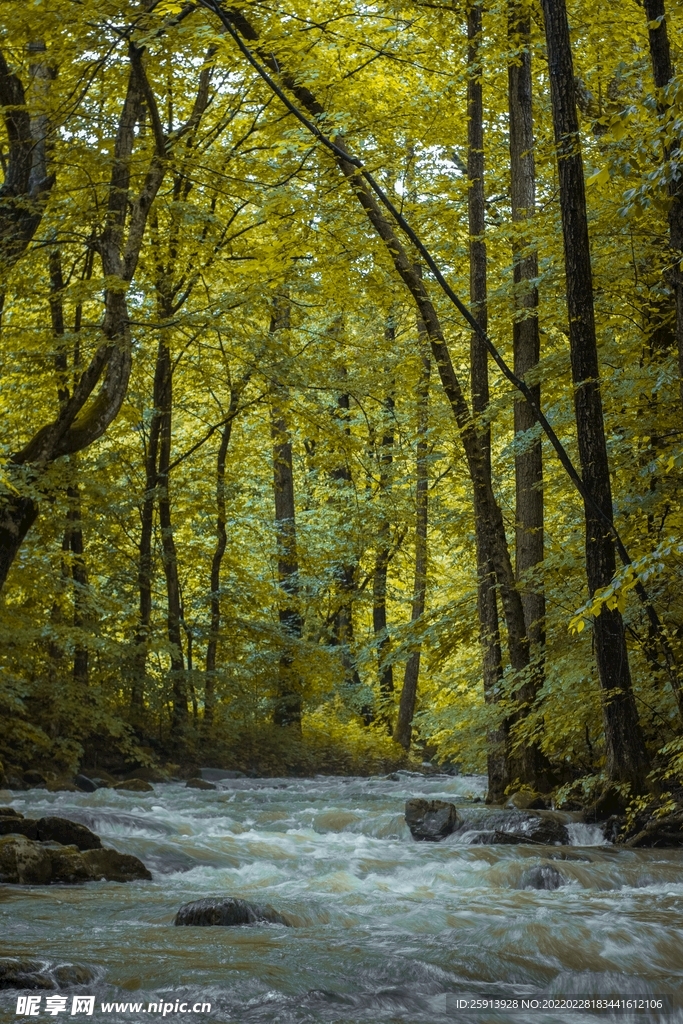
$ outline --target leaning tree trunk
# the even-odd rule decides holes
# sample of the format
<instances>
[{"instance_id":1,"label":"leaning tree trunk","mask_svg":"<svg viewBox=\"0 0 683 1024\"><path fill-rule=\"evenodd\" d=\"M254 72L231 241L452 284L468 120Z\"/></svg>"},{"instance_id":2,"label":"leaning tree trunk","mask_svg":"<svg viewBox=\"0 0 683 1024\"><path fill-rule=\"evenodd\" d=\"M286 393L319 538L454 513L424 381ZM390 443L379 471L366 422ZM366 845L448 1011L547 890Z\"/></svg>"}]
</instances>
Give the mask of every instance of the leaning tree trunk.
<instances>
[{"instance_id":1,"label":"leaning tree trunk","mask_svg":"<svg viewBox=\"0 0 683 1024\"><path fill-rule=\"evenodd\" d=\"M514 0L509 9L508 34L512 58L508 66L509 133L510 157L511 207L513 226L513 267L515 318L513 326L513 370L521 379L538 364L540 355L537 289L534 282L538 275L538 257L529 234L535 210L535 175L530 38L530 14L528 0ZM515 510L516 568L531 651L530 678L518 691L522 716L528 711L544 682L545 597L542 583L526 581L527 574L542 564L544 555L544 515L542 445L539 439L525 446L525 452L515 455L516 506ZM513 771L525 782L538 786L540 774L550 766L534 744L525 742L515 751ZM517 400L514 405L514 429L516 435L529 431L536 423L528 402ZM530 385L536 406L540 408L540 385Z\"/></svg>"},{"instance_id":2,"label":"leaning tree trunk","mask_svg":"<svg viewBox=\"0 0 683 1024\"><path fill-rule=\"evenodd\" d=\"M668 276L674 292L676 308L676 336L678 357L680 398L683 406L683 271L681 267L683 256L683 177L680 170L680 151L683 140L679 137L665 148L664 155L667 161L672 161L672 172L668 177L669 204L668 208L669 240L673 255ZM666 97L661 93L675 81L675 71L671 57L664 0L643 0L648 24L649 45L655 86L659 92L658 103L659 115L663 118L669 115L673 97Z\"/></svg>"},{"instance_id":3,"label":"leaning tree trunk","mask_svg":"<svg viewBox=\"0 0 683 1024\"><path fill-rule=\"evenodd\" d=\"M571 359L579 453L584 483L588 496L584 503L586 531L586 565L589 594L609 585L615 573L615 551L611 530L613 513L609 467L604 429L594 312L592 276L583 168L576 106L572 56L565 0L542 0L545 23L562 216ZM594 646L601 689L609 777L614 781L630 783L636 790L643 790L649 765L632 689L624 626L620 611L603 606L594 623Z\"/></svg>"},{"instance_id":4,"label":"leaning tree trunk","mask_svg":"<svg viewBox=\"0 0 683 1024\"><path fill-rule=\"evenodd\" d=\"M479 3L469 5L467 22L468 38L468 221L470 241L470 300L472 313L483 330L488 330L487 285L487 259L485 237L484 149L482 80L480 61L480 45L482 29L482 12ZM477 563L477 602L485 699L488 704L496 704L500 698L502 674L502 662L496 590L496 578L491 555L491 540L488 523L479 515L475 520L475 540ZM488 800L496 802L502 800L510 775L507 754L507 723L503 722L498 729L490 729L487 736ZM489 402L488 353L480 337L473 331L470 341L471 393L473 414L477 416L486 413ZM491 427L487 425L479 429L487 476L491 479Z\"/></svg>"},{"instance_id":5,"label":"leaning tree trunk","mask_svg":"<svg viewBox=\"0 0 683 1024\"><path fill-rule=\"evenodd\" d=\"M427 543L429 473L428 454L430 359L427 333L423 322L418 320L418 336L420 348L420 372L416 394L417 417L415 536L415 564L411 624L416 625L424 614L426 597L428 548ZM422 645L418 642L410 654L405 667L394 739L407 750L410 746L418 686Z\"/></svg>"},{"instance_id":6,"label":"leaning tree trunk","mask_svg":"<svg viewBox=\"0 0 683 1024\"><path fill-rule=\"evenodd\" d=\"M277 381L271 387L271 432L273 447L273 476L278 575L281 598L279 613L282 649L278 671L278 689L273 719L277 726L290 726L301 732L301 684L295 673L295 648L302 635L302 619L298 604L299 594L299 572L296 527L294 481L291 435L287 417L288 393L287 386ZM288 298L283 296L276 299L270 326L271 336L288 330L290 310Z\"/></svg>"}]
</instances>

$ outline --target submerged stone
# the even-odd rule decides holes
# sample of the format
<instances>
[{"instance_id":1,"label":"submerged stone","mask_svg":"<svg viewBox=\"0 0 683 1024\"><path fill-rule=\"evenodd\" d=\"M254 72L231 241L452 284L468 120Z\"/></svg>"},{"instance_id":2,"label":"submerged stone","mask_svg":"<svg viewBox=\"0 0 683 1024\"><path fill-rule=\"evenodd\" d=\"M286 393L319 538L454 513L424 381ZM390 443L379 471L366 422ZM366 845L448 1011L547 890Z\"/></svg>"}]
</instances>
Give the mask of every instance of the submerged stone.
<instances>
[{"instance_id":1,"label":"submerged stone","mask_svg":"<svg viewBox=\"0 0 683 1024\"><path fill-rule=\"evenodd\" d=\"M554 890L565 884L565 879L557 869L550 865L537 865L524 872L521 882L521 888L540 890Z\"/></svg>"},{"instance_id":2,"label":"submerged stone","mask_svg":"<svg viewBox=\"0 0 683 1024\"><path fill-rule=\"evenodd\" d=\"M67 988L86 984L92 981L94 977L93 971L86 966L70 964L53 964L37 961L8 958L0 958L0 989L37 989L50 990Z\"/></svg>"},{"instance_id":3,"label":"submerged stone","mask_svg":"<svg viewBox=\"0 0 683 1024\"><path fill-rule=\"evenodd\" d=\"M195 778L197 777L186 780L186 787L202 790L215 790L217 789L216 785L201 778Z\"/></svg>"},{"instance_id":4,"label":"submerged stone","mask_svg":"<svg viewBox=\"0 0 683 1024\"><path fill-rule=\"evenodd\" d=\"M454 832L458 826L459 821L455 805L447 802L436 800L429 801L424 799L417 798L406 801L405 810L405 819L414 839L421 841L439 841Z\"/></svg>"},{"instance_id":5,"label":"submerged stone","mask_svg":"<svg viewBox=\"0 0 683 1024\"><path fill-rule=\"evenodd\" d=\"M132 778L115 784L113 788L118 791L143 792L153 792L153 786L148 782L144 780L136 778Z\"/></svg>"},{"instance_id":6,"label":"submerged stone","mask_svg":"<svg viewBox=\"0 0 683 1024\"><path fill-rule=\"evenodd\" d=\"M216 897L203 899L186 903L178 911L174 922L175 926L234 926L264 923L274 923L289 926L289 922L270 906L253 904L241 899Z\"/></svg>"}]
</instances>

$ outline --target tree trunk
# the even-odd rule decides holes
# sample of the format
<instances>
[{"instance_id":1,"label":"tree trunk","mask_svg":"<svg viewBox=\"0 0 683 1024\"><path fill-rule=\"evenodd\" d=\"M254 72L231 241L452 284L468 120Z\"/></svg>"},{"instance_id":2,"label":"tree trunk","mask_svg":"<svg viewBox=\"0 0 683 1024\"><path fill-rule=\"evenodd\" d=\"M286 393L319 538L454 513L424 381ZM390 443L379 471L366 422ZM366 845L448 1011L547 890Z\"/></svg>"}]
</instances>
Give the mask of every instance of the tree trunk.
<instances>
[{"instance_id":1,"label":"tree trunk","mask_svg":"<svg viewBox=\"0 0 683 1024\"><path fill-rule=\"evenodd\" d=\"M82 634L92 620L88 610L87 580L87 569L85 561L81 514L80 497L77 486L71 486L67 492L71 505L68 515L69 523L69 544L71 552L71 570L73 585L73 599L74 603L73 624L77 632L74 651L73 672L74 681L84 687L88 687L89 677L89 654L87 645L83 641Z\"/></svg>"},{"instance_id":2,"label":"tree trunk","mask_svg":"<svg viewBox=\"0 0 683 1024\"><path fill-rule=\"evenodd\" d=\"M411 624L415 624L422 618L425 608L427 577L427 543L429 475L428 454L430 361L428 336L423 321L417 321L421 365L416 395L417 414L415 544L415 567L413 597L411 612ZM421 653L419 642L410 654L405 667L394 739L406 749L410 747L419 676Z\"/></svg>"},{"instance_id":3,"label":"tree trunk","mask_svg":"<svg viewBox=\"0 0 683 1024\"><path fill-rule=\"evenodd\" d=\"M529 234L535 210L535 175L530 38L530 16L528 0L514 0L509 10L508 31L510 46L513 56L508 66L508 78L511 202L513 229L513 266L515 317L513 328L513 370L521 379L539 363L540 351L538 316L538 292L533 282L538 276L538 259ZM516 576L519 581L531 654L530 678L516 694L523 705L519 714L524 716L544 683L545 600L542 584L523 582L528 572L541 564L544 556L544 516L542 447L540 439L515 456L516 506ZM525 783L536 785L541 771L549 767L537 747L525 742L514 756L514 772ZM531 430L536 421L527 401L517 400L514 405L514 429L516 435ZM531 387L535 404L540 407L540 384Z\"/></svg>"},{"instance_id":4,"label":"tree trunk","mask_svg":"<svg viewBox=\"0 0 683 1024\"><path fill-rule=\"evenodd\" d=\"M353 698L353 690L359 690L362 685L353 653L354 632L353 607L357 589L357 577L358 563L356 557L348 558L344 556L338 560L333 569L337 592L336 597L337 606L332 618L332 644L338 647L344 676L344 683L353 689L349 695ZM350 407L350 399L348 393L339 393L337 400L336 416L344 422L344 434L349 434L348 418ZM331 476L344 490L352 484L352 475L348 465L345 461L331 471ZM367 703L354 707L367 725L374 719L374 711Z\"/></svg>"},{"instance_id":5,"label":"tree trunk","mask_svg":"<svg viewBox=\"0 0 683 1024\"><path fill-rule=\"evenodd\" d=\"M274 723L279 726L291 726L301 732L301 685L294 671L295 660L294 649L302 634L302 620L298 605L299 587L293 467L291 435L287 418L288 388L281 383L274 383L271 389L271 432L273 447L273 474L278 571L278 579L282 597L279 613L283 650L279 661L277 698L274 713ZM289 329L290 306L286 296L275 299L270 328L271 336Z\"/></svg>"},{"instance_id":6,"label":"tree trunk","mask_svg":"<svg viewBox=\"0 0 683 1024\"><path fill-rule=\"evenodd\" d=\"M584 483L591 500L585 501L587 582L590 594L610 584L615 571L615 552L610 526L613 514L609 468L603 418L593 300L593 290L583 168L575 96L573 66L565 0L542 0L544 11L563 228L570 347L579 454ZM608 775L613 781L631 783L636 791L643 790L649 765L632 689L624 627L620 611L604 607L594 621L594 647L602 692Z\"/></svg>"},{"instance_id":7,"label":"tree trunk","mask_svg":"<svg viewBox=\"0 0 683 1024\"><path fill-rule=\"evenodd\" d=\"M676 337L678 357L680 398L683 405L683 272L681 268L683 249L683 178L680 172L680 155L681 139L677 139L675 143L665 147L664 158L678 165L678 170L669 176L668 187L669 201L668 214L670 245L673 250L672 266L667 275L674 291L676 310ZM648 24L649 45L655 86L660 92L672 83L676 75L671 57L664 0L643 0ZM660 94L658 101L659 115L663 118L667 115L672 102L672 97L665 98Z\"/></svg>"},{"instance_id":8,"label":"tree trunk","mask_svg":"<svg viewBox=\"0 0 683 1024\"><path fill-rule=\"evenodd\" d=\"M488 329L487 287L487 262L485 229L483 99L480 60L480 46L482 27L482 13L479 3L471 3L468 9L468 181L468 221L470 241L470 301L472 313L484 331ZM491 538L487 522L479 515L475 522L475 537L478 584L477 602L485 699L490 705L499 702L502 676L502 660L496 590L496 579L491 554ZM502 800L509 778L506 749L507 727L504 722L500 728L488 731L488 800L498 802ZM488 353L480 337L473 331L470 341L471 390L472 410L475 417L486 413L489 402ZM491 426L478 427L487 476L491 480Z\"/></svg>"},{"instance_id":9,"label":"tree trunk","mask_svg":"<svg viewBox=\"0 0 683 1024\"><path fill-rule=\"evenodd\" d=\"M387 611L386 602L388 569L390 557L390 524L384 507L377 537L377 546L373 576L373 628L377 649L380 702L380 714L390 736L392 731L392 708L394 685L392 664L385 662L391 645L387 629ZM385 502L391 483L391 470L393 459L394 431L394 404L393 388L383 401L383 429L378 453L379 473L379 502ZM390 343L395 340L395 329L390 322L385 331L385 338Z\"/></svg>"},{"instance_id":10,"label":"tree trunk","mask_svg":"<svg viewBox=\"0 0 683 1024\"><path fill-rule=\"evenodd\" d=\"M227 453L231 437L233 419L236 413L238 400L238 390L232 387L227 421L222 431L216 466L216 544L212 558L210 582L211 591L210 606L210 623L209 638L207 646L205 672L203 729L208 734L211 730L213 723L215 700L215 682L216 660L221 621L221 605L220 592L222 563L227 544L226 521L225 472Z\"/></svg>"},{"instance_id":11,"label":"tree trunk","mask_svg":"<svg viewBox=\"0 0 683 1024\"><path fill-rule=\"evenodd\" d=\"M172 437L172 424L173 386L171 355L163 330L158 349L155 379L155 409L159 410L160 417L157 486L163 567L166 581L167 601L167 631L170 647L172 694L172 735L179 736L185 729L188 719L187 692L181 628L182 614L177 555L172 522L169 483L169 472ZM168 311L161 311L164 318L170 315Z\"/></svg>"}]
</instances>

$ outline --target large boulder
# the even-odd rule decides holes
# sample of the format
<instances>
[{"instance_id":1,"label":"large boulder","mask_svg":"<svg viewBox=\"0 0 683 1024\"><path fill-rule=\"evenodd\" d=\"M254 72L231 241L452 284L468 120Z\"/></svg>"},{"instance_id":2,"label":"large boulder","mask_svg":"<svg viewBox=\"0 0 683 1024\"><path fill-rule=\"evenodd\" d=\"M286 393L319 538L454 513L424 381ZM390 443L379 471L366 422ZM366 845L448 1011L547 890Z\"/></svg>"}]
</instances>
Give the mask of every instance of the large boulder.
<instances>
[{"instance_id":1,"label":"large boulder","mask_svg":"<svg viewBox=\"0 0 683 1024\"><path fill-rule=\"evenodd\" d=\"M569 845L569 836L566 827L562 822L552 816L530 815L521 821L512 823L510 827L497 828L479 831L471 840L472 845L517 845L521 844L534 845Z\"/></svg>"},{"instance_id":2,"label":"large boulder","mask_svg":"<svg viewBox=\"0 0 683 1024\"><path fill-rule=\"evenodd\" d=\"M11 834L19 834L33 840L37 840L37 819L25 819L22 815L13 816L3 815L0 818L0 836Z\"/></svg>"},{"instance_id":3,"label":"large boulder","mask_svg":"<svg viewBox=\"0 0 683 1024\"><path fill-rule=\"evenodd\" d=\"M186 781L186 787L202 790L216 790L217 786L210 782L205 781L201 778L194 777Z\"/></svg>"},{"instance_id":4,"label":"large boulder","mask_svg":"<svg viewBox=\"0 0 683 1024\"><path fill-rule=\"evenodd\" d=\"M421 841L439 841L454 832L458 826L459 821L455 805L447 802L436 800L429 801L424 799L417 798L406 801L405 810L405 819L414 839Z\"/></svg>"},{"instance_id":5,"label":"large boulder","mask_svg":"<svg viewBox=\"0 0 683 1024\"><path fill-rule=\"evenodd\" d=\"M23 781L30 787L45 787L47 780L43 773L35 769L30 769L23 772Z\"/></svg>"},{"instance_id":6,"label":"large boulder","mask_svg":"<svg viewBox=\"0 0 683 1024\"><path fill-rule=\"evenodd\" d=\"M178 911L174 922L175 926L235 926L262 923L274 923L288 926L289 922L270 906L253 904L241 899L229 898L207 898L186 903Z\"/></svg>"},{"instance_id":7,"label":"large boulder","mask_svg":"<svg viewBox=\"0 0 683 1024\"><path fill-rule=\"evenodd\" d=\"M73 845L82 851L92 849L100 849L102 845L101 839L84 825L64 818L51 816L42 818L37 821L37 839L43 842L52 842L68 846Z\"/></svg>"},{"instance_id":8,"label":"large boulder","mask_svg":"<svg viewBox=\"0 0 683 1024\"><path fill-rule=\"evenodd\" d=\"M90 969L82 965L66 964L52 964L40 961L14 959L16 958L0 958L0 989L34 989L52 990L87 984L93 980L94 974Z\"/></svg>"},{"instance_id":9,"label":"large boulder","mask_svg":"<svg viewBox=\"0 0 683 1024\"><path fill-rule=\"evenodd\" d=\"M37 842L20 835L0 836L0 882L24 885L73 884L94 880L124 882L140 879L151 880L151 874L142 862L136 857L105 848L80 850L74 845L64 845L54 842Z\"/></svg>"},{"instance_id":10,"label":"large boulder","mask_svg":"<svg viewBox=\"0 0 683 1024\"><path fill-rule=\"evenodd\" d=\"M153 786L148 782L144 780L136 778L132 778L115 784L113 788L118 791L137 792L153 792Z\"/></svg>"}]
</instances>

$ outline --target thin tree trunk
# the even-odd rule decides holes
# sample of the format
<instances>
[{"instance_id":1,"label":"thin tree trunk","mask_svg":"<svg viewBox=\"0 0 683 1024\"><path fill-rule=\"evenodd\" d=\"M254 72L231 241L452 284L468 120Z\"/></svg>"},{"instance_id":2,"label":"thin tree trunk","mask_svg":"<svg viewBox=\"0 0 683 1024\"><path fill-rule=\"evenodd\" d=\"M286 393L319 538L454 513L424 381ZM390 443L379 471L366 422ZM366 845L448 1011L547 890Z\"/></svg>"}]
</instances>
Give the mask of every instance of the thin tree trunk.
<instances>
[{"instance_id":1,"label":"thin tree trunk","mask_svg":"<svg viewBox=\"0 0 683 1024\"><path fill-rule=\"evenodd\" d=\"M71 504L68 516L70 524L69 531L69 544L71 552L71 571L73 583L73 599L74 603L73 624L76 630L82 634L91 621L88 609L87 587L88 583L83 540L80 494L76 485L68 488L67 494ZM83 643L82 637L77 636L74 650L73 673L74 681L83 687L87 687L89 682L89 654L87 645Z\"/></svg>"},{"instance_id":2,"label":"thin tree trunk","mask_svg":"<svg viewBox=\"0 0 683 1024\"><path fill-rule=\"evenodd\" d=\"M424 616L426 598L428 549L427 544L429 475L428 457L429 405L429 391L431 364L429 356L429 341L424 323L418 319L418 335L420 351L420 372L416 394L417 415L415 537L415 566L413 596L411 612L411 625L416 623ZM394 739L407 750L410 746L418 686L422 645L418 643L410 654L405 667Z\"/></svg>"},{"instance_id":3,"label":"thin tree trunk","mask_svg":"<svg viewBox=\"0 0 683 1024\"><path fill-rule=\"evenodd\" d=\"M592 500L584 502L586 526L586 565L589 594L610 584L615 572L615 552L610 526L613 514L608 457L605 439L594 312L592 278L583 168L575 96L573 65L565 0L542 0L545 23L562 215L572 371L579 454L584 484ZM632 688L622 613L604 606L594 622L594 645L602 696L608 775L613 781L630 783L638 791L643 789L649 764Z\"/></svg>"},{"instance_id":4,"label":"thin tree trunk","mask_svg":"<svg viewBox=\"0 0 683 1024\"><path fill-rule=\"evenodd\" d=\"M169 472L172 437L173 380L170 351L163 330L158 349L155 379L155 408L159 408L160 418L157 487L163 568L166 581L167 601L167 631L170 648L172 693L172 735L178 736L184 731L188 720L187 691L181 629L181 603L177 556L172 521L169 482ZM167 319L171 314L166 310L162 310L162 316Z\"/></svg>"},{"instance_id":5,"label":"thin tree trunk","mask_svg":"<svg viewBox=\"0 0 683 1024\"><path fill-rule=\"evenodd\" d=\"M391 646L387 628L387 580L390 555L390 523L383 507L381 522L378 531L377 546L373 576L373 628L377 649L380 702L380 715L390 735L392 731L392 708L394 685L392 664L385 662ZM379 501L385 503L391 484L391 473L394 439L393 424L395 402L392 388L383 403L383 429L378 453L379 471ZM385 329L385 338L390 344L395 338L395 328L390 322Z\"/></svg>"},{"instance_id":6,"label":"thin tree trunk","mask_svg":"<svg viewBox=\"0 0 683 1024\"><path fill-rule=\"evenodd\" d=\"M225 472L227 453L231 437L232 425L238 402L238 390L232 387L227 421L222 431L216 466L216 544L212 558L210 582L211 591L210 606L210 626L206 657L204 693L204 707L203 726L206 733L210 733L213 723L215 703L215 679L217 651L221 622L221 605L220 592L222 563L227 543L225 485Z\"/></svg>"},{"instance_id":7,"label":"thin tree trunk","mask_svg":"<svg viewBox=\"0 0 683 1024\"><path fill-rule=\"evenodd\" d=\"M668 187L669 201L668 214L670 245L673 251L672 266L667 275L674 292L676 308L676 337L678 356L680 396L683 405L683 273L681 266L683 247L683 178L680 173L680 158L681 138L665 148L664 159L678 163L678 173L671 173L668 177ZM643 0L648 24L649 45L655 86L659 92L674 82L675 72L671 56L664 0ZM658 109L661 117L667 116L673 99L658 96Z\"/></svg>"},{"instance_id":8,"label":"thin tree trunk","mask_svg":"<svg viewBox=\"0 0 683 1024\"><path fill-rule=\"evenodd\" d=\"M350 559L342 557L333 568L337 592L337 606L332 618L332 641L339 649L345 684L358 690L362 685L353 653L354 632L353 607L357 589L358 560L354 557ZM344 422L344 434L349 434L348 418L350 409L350 399L348 393L339 393L337 400L336 416ZM331 477L347 489L352 483L352 477L349 465L345 462L332 470ZM374 711L369 705L365 704L356 708L366 725L374 719Z\"/></svg>"},{"instance_id":9,"label":"thin tree trunk","mask_svg":"<svg viewBox=\"0 0 683 1024\"><path fill-rule=\"evenodd\" d=\"M540 353L538 314L538 291L533 282L538 277L538 257L528 236L535 210L535 174L530 37L530 14L528 0L514 0L509 9L508 32L512 58L508 66L508 80L511 205L513 225L513 275L516 313L513 328L513 370L521 379L538 364ZM520 714L524 717L544 682L545 598L542 583L522 583L528 573L542 563L544 555L544 514L542 447L540 438L515 458L516 506L516 576L519 581L531 654L530 678L516 694L522 703ZM524 742L514 756L514 771L524 783L537 784L539 773L550 766L535 745ZM536 421L527 401L514 402L514 429L516 435L531 430ZM535 404L540 407L540 384L531 387Z\"/></svg>"},{"instance_id":10,"label":"thin tree trunk","mask_svg":"<svg viewBox=\"0 0 683 1024\"><path fill-rule=\"evenodd\" d=\"M139 721L144 712L144 700L147 656L150 635L152 604L152 579L153 559L152 544L157 482L158 450L162 415L156 404L157 388L156 376L159 371L159 360L155 374L154 405L145 455L145 490L141 514L141 529L138 550L138 572L139 612L133 648L133 664L131 698L131 710L135 719Z\"/></svg>"},{"instance_id":11,"label":"thin tree trunk","mask_svg":"<svg viewBox=\"0 0 683 1024\"><path fill-rule=\"evenodd\" d=\"M271 432L273 447L273 476L278 565L278 579L282 597L279 613L283 649L279 662L278 690L274 714L274 723L279 726L293 726L296 731L301 731L301 685L295 674L295 657L293 649L302 634L302 618L298 607L299 587L293 465L291 436L287 416L288 392L286 386L276 382L271 388ZM290 306L286 295L275 299L270 329L272 335L289 329Z\"/></svg>"},{"instance_id":12,"label":"thin tree trunk","mask_svg":"<svg viewBox=\"0 0 683 1024\"><path fill-rule=\"evenodd\" d=\"M487 259L485 237L484 148L482 80L480 62L480 47L482 28L482 15L480 3L469 4L467 21L468 39L468 214L470 245L470 302L473 315L484 331L488 329L487 287ZM496 591L496 578L491 555L491 538L486 520L479 515L475 520L475 537L478 584L477 607L482 655L484 693L487 704L495 704L499 701L502 676L502 659ZM488 800L499 802L510 779L507 759L507 724L503 722L499 728L489 730L487 738L488 752ZM485 414L489 403L488 353L480 337L473 331L470 342L471 389L472 407L474 416ZM478 427L487 476L491 480L491 426Z\"/></svg>"}]
</instances>

